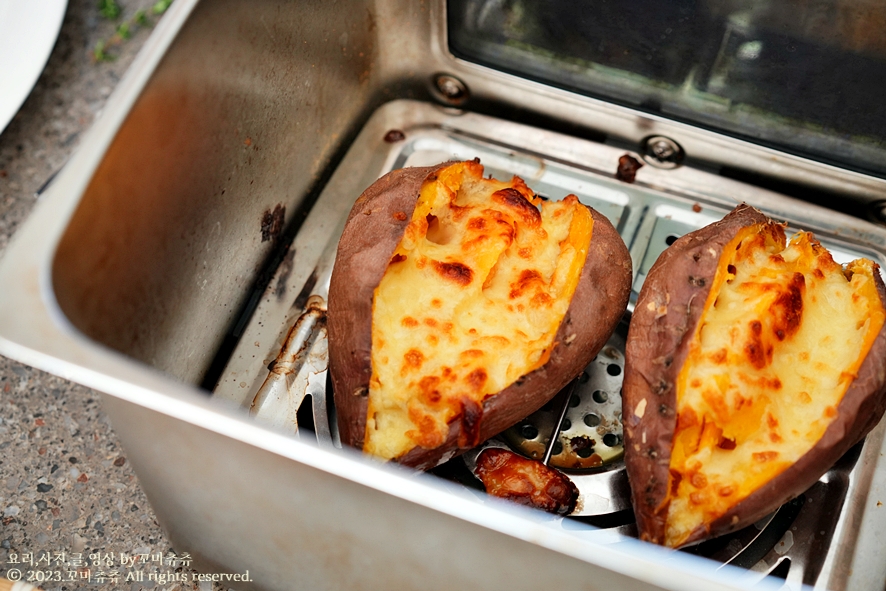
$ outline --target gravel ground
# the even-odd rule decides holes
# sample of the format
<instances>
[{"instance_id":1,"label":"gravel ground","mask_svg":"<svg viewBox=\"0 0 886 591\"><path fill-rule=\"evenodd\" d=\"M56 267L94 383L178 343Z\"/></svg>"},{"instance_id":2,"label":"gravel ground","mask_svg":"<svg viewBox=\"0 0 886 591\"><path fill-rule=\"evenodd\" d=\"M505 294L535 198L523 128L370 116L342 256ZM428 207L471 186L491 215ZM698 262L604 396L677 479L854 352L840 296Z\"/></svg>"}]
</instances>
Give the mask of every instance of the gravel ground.
<instances>
[{"instance_id":1,"label":"gravel ground","mask_svg":"<svg viewBox=\"0 0 886 591\"><path fill-rule=\"evenodd\" d=\"M222 585L194 581L187 553L176 554L158 524L101 406L96 392L0 356L0 575L15 579L17 571L48 579L38 584L45 590L106 589L222 590ZM99 0L70 0L61 32L42 77L18 114L0 136L0 256L35 204L35 193L72 153L150 33L151 24L132 26L132 37L115 44L113 37L120 24L131 20L138 9L145 9L153 23L160 19L149 11L156 0L116 0L122 11L116 19L107 19L99 12ZM95 60L95 47L102 41L108 42L109 61ZM131 559L131 555L142 555L146 561L132 565L120 565L121 558ZM174 581L185 575L189 582Z\"/></svg>"}]
</instances>

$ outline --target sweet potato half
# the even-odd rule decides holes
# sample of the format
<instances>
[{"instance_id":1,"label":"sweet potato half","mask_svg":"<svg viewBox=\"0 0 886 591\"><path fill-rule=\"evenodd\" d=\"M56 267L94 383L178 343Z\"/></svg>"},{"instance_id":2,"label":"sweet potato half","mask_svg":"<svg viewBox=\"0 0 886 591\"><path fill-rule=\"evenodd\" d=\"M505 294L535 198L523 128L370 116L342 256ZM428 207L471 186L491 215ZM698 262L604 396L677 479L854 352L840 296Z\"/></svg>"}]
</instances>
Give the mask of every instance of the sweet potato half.
<instances>
[{"instance_id":1,"label":"sweet potato half","mask_svg":"<svg viewBox=\"0 0 886 591\"><path fill-rule=\"evenodd\" d=\"M682 237L663 253L647 275L629 327L623 395L626 461L640 538L675 548L733 531L754 522L807 489L877 423L886 408L886 332L884 328L886 293L876 264L863 258L841 267L810 233L800 232L788 242L783 227L749 206L739 206L721 221Z\"/></svg>"},{"instance_id":2,"label":"sweet potato half","mask_svg":"<svg viewBox=\"0 0 886 591\"><path fill-rule=\"evenodd\" d=\"M426 470L474 446L540 408L585 367L605 343L625 311L631 283L631 260L623 241L607 219L570 196L558 202L541 200L518 176L507 182L483 177L483 168L476 160L392 171L367 189L353 207L340 240L329 291L328 318L330 366L341 441L380 458Z\"/></svg>"}]
</instances>

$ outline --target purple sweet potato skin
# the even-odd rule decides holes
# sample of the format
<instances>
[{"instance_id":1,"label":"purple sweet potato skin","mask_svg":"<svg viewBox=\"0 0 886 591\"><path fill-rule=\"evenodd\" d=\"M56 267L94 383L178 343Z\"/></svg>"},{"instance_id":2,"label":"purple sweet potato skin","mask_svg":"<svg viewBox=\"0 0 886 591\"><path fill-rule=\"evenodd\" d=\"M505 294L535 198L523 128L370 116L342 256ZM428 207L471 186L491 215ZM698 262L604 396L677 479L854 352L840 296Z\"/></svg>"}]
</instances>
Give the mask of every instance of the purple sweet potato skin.
<instances>
[{"instance_id":1,"label":"purple sweet potato skin","mask_svg":"<svg viewBox=\"0 0 886 591\"><path fill-rule=\"evenodd\" d=\"M342 236L330 286L328 313L330 366L342 443L361 449L364 443L369 381L371 374L371 318L373 294L412 214L422 183L450 162L434 167L393 171L378 181L361 196L350 215ZM627 248L616 230L605 216L588 207L594 222L587 258L569 308L555 336L555 345L547 363L502 391L487 398L479 409L479 427L473 424L478 417L459 417L450 423L449 435L443 445L432 449L416 447L396 460L399 464L427 470L509 427L541 407L582 371L605 344L624 314L631 288L631 260Z\"/></svg>"},{"instance_id":2,"label":"purple sweet potato skin","mask_svg":"<svg viewBox=\"0 0 886 591\"><path fill-rule=\"evenodd\" d=\"M632 500L641 540L664 544L668 506L667 501L671 448L676 425L676 380L688 354L689 346L702 315L723 249L743 227L770 221L764 214L746 205L740 205L722 220L682 237L663 253L651 269L641 290L630 325L626 348L625 379L623 389L623 418L625 433L625 460L632 491ZM751 524L806 490L846 452L875 426L886 409L886 329L881 331L860 369L859 374L838 406L838 415L817 444L790 468L750 495L706 528L698 528L683 545L726 534ZM886 303L886 293L879 275L874 274L881 300Z\"/></svg>"}]
</instances>

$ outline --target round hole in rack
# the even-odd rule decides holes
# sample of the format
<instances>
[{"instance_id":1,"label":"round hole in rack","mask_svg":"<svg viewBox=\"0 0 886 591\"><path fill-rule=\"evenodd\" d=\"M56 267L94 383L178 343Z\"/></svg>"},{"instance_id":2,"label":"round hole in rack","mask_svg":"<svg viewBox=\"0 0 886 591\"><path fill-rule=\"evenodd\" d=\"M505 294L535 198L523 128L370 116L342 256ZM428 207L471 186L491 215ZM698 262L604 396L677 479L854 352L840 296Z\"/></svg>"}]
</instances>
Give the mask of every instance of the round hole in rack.
<instances>
[{"instance_id":1,"label":"round hole in rack","mask_svg":"<svg viewBox=\"0 0 886 591\"><path fill-rule=\"evenodd\" d=\"M584 422L587 426L592 427L597 427L600 423L600 417L595 414L591 413L584 416Z\"/></svg>"},{"instance_id":2,"label":"round hole in rack","mask_svg":"<svg viewBox=\"0 0 886 591\"><path fill-rule=\"evenodd\" d=\"M584 373L583 371L579 378L579 382L583 384L583 383L587 383L590 379L590 375L585 371Z\"/></svg>"},{"instance_id":3,"label":"round hole in rack","mask_svg":"<svg viewBox=\"0 0 886 591\"><path fill-rule=\"evenodd\" d=\"M534 425L526 423L520 427L520 432L521 436L528 440L532 440L538 437L539 433L538 429Z\"/></svg>"},{"instance_id":4,"label":"round hole in rack","mask_svg":"<svg viewBox=\"0 0 886 591\"><path fill-rule=\"evenodd\" d=\"M562 422L560 427L560 431L566 431L572 428L571 420L567 418L564 418Z\"/></svg>"},{"instance_id":5,"label":"round hole in rack","mask_svg":"<svg viewBox=\"0 0 886 591\"><path fill-rule=\"evenodd\" d=\"M618 445L618 436L612 433L607 433L603 438L603 442L606 446L610 447L614 447Z\"/></svg>"},{"instance_id":6,"label":"round hole in rack","mask_svg":"<svg viewBox=\"0 0 886 591\"><path fill-rule=\"evenodd\" d=\"M608 400L608 395L605 391L601 390L595 390L592 395L594 401L601 404L604 403Z\"/></svg>"},{"instance_id":7,"label":"round hole in rack","mask_svg":"<svg viewBox=\"0 0 886 591\"><path fill-rule=\"evenodd\" d=\"M668 235L665 239L665 243L669 246L673 244L679 237L678 235L670 234L672 235Z\"/></svg>"},{"instance_id":8,"label":"round hole in rack","mask_svg":"<svg viewBox=\"0 0 886 591\"><path fill-rule=\"evenodd\" d=\"M575 394L573 394L570 398L569 403L569 407L573 408L579 405L580 403L580 399L579 395Z\"/></svg>"},{"instance_id":9,"label":"round hole in rack","mask_svg":"<svg viewBox=\"0 0 886 591\"><path fill-rule=\"evenodd\" d=\"M608 364L607 367L607 372L609 375L614 377L620 375L622 370L620 366L616 364Z\"/></svg>"},{"instance_id":10,"label":"round hole in rack","mask_svg":"<svg viewBox=\"0 0 886 591\"><path fill-rule=\"evenodd\" d=\"M595 450L591 447L583 447L575 451L576 455L583 459L589 457L593 454Z\"/></svg>"},{"instance_id":11,"label":"round hole in rack","mask_svg":"<svg viewBox=\"0 0 886 591\"><path fill-rule=\"evenodd\" d=\"M552 455L556 456L563 452L563 446L562 442L558 441L554 444L552 451Z\"/></svg>"}]
</instances>

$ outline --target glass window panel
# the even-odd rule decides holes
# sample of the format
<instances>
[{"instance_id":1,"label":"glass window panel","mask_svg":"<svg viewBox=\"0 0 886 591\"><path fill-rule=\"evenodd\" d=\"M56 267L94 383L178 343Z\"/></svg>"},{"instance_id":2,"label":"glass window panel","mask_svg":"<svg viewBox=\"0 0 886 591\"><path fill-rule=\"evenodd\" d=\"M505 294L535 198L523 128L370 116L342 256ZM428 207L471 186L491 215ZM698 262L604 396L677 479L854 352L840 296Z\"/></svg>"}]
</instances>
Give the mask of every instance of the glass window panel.
<instances>
[{"instance_id":1,"label":"glass window panel","mask_svg":"<svg viewBox=\"0 0 886 591\"><path fill-rule=\"evenodd\" d=\"M720 131L846 167L886 177L886 0L450 0L448 4L449 40L453 55L546 83Z\"/></svg>"}]
</instances>

